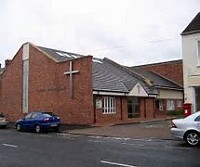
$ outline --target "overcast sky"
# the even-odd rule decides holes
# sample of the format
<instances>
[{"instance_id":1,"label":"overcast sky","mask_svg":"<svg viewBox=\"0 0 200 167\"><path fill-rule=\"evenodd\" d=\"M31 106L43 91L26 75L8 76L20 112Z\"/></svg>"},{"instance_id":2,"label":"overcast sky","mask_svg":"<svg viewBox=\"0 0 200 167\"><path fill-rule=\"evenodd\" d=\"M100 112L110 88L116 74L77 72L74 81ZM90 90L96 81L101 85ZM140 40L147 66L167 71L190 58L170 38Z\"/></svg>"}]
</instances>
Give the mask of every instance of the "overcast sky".
<instances>
[{"instance_id":1,"label":"overcast sky","mask_svg":"<svg viewBox=\"0 0 200 167\"><path fill-rule=\"evenodd\" d=\"M12 59L23 43L27 42L31 42L36 45L58 49L65 51L83 54L84 55L92 55L99 58L107 57L123 65L131 66L177 59L181 59L181 38L180 34L183 30L200 10L200 0L0 0L0 62L4 66L4 59Z\"/></svg>"}]
</instances>

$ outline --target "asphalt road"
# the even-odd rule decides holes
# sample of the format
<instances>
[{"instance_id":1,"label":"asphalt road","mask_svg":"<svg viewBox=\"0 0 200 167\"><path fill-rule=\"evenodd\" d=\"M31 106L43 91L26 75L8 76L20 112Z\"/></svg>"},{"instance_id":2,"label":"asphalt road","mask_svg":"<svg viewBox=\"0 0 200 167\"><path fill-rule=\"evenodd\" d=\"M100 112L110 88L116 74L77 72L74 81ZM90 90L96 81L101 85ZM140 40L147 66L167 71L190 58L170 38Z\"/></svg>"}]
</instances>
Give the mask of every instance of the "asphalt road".
<instances>
[{"instance_id":1,"label":"asphalt road","mask_svg":"<svg viewBox=\"0 0 200 167\"><path fill-rule=\"evenodd\" d=\"M169 140L147 139L139 139L123 138L92 136L81 136L58 133L39 134L26 132L18 132L13 129L0 129L0 167L121 167L193 167L200 167L200 146L193 148L186 146L184 142Z\"/></svg>"}]
</instances>

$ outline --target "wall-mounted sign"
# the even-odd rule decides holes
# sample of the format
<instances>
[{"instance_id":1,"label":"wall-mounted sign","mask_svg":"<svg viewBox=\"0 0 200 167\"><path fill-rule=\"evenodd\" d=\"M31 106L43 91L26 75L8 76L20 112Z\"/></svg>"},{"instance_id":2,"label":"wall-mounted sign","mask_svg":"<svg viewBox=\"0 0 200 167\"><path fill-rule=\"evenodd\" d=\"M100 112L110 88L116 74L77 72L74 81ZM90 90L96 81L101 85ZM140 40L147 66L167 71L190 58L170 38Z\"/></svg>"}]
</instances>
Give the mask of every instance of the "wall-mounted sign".
<instances>
[{"instance_id":1,"label":"wall-mounted sign","mask_svg":"<svg viewBox=\"0 0 200 167\"><path fill-rule=\"evenodd\" d=\"M96 99L96 109L101 109L102 107L102 100L100 99Z\"/></svg>"}]
</instances>

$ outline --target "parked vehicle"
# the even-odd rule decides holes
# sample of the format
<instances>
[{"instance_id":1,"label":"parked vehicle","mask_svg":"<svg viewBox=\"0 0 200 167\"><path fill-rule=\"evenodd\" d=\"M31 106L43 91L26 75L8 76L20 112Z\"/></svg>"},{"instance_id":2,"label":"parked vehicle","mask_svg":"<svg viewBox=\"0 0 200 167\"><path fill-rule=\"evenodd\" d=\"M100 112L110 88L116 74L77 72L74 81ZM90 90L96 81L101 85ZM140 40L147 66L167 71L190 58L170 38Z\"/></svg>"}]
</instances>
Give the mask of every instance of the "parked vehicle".
<instances>
[{"instance_id":1,"label":"parked vehicle","mask_svg":"<svg viewBox=\"0 0 200 167\"><path fill-rule=\"evenodd\" d=\"M0 113L0 128L6 128L6 127L8 123L8 121L6 121L6 119L4 115L2 114L4 113Z\"/></svg>"},{"instance_id":2,"label":"parked vehicle","mask_svg":"<svg viewBox=\"0 0 200 167\"><path fill-rule=\"evenodd\" d=\"M189 145L194 146L198 145L200 142L200 111L197 112L183 119L176 119L172 120L172 125L171 132L173 137L185 140Z\"/></svg>"},{"instance_id":3,"label":"parked vehicle","mask_svg":"<svg viewBox=\"0 0 200 167\"><path fill-rule=\"evenodd\" d=\"M39 112L32 112L28 114L23 118L16 121L15 126L16 124L16 128L18 131L25 130L33 130L38 133L42 131L46 131L50 129L53 129L54 131L58 131L60 126L60 118L52 113L52 115L48 114L48 112L41 111Z\"/></svg>"}]
</instances>

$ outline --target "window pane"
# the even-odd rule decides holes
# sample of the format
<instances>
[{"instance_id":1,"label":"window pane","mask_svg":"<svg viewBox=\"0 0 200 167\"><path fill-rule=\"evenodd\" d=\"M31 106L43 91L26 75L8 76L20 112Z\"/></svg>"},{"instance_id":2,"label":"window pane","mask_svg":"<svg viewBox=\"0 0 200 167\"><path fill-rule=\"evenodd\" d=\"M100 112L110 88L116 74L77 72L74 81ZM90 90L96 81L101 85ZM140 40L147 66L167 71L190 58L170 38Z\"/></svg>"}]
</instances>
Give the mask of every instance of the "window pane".
<instances>
[{"instance_id":1,"label":"window pane","mask_svg":"<svg viewBox=\"0 0 200 167\"><path fill-rule=\"evenodd\" d=\"M167 110L170 111L175 110L175 100L167 100Z\"/></svg>"},{"instance_id":2,"label":"window pane","mask_svg":"<svg viewBox=\"0 0 200 167\"><path fill-rule=\"evenodd\" d=\"M200 41L198 41L197 44L197 48L198 60L198 65L200 65Z\"/></svg>"},{"instance_id":3,"label":"window pane","mask_svg":"<svg viewBox=\"0 0 200 167\"><path fill-rule=\"evenodd\" d=\"M115 104L116 106L115 102L115 98L113 97L104 97L103 102L103 113L105 114L109 113L107 114L111 113L115 113L116 112L115 109L116 108Z\"/></svg>"},{"instance_id":4,"label":"window pane","mask_svg":"<svg viewBox=\"0 0 200 167\"><path fill-rule=\"evenodd\" d=\"M28 81L29 65L29 60L27 59L25 60L23 60L23 112L26 113L28 112Z\"/></svg>"}]
</instances>

